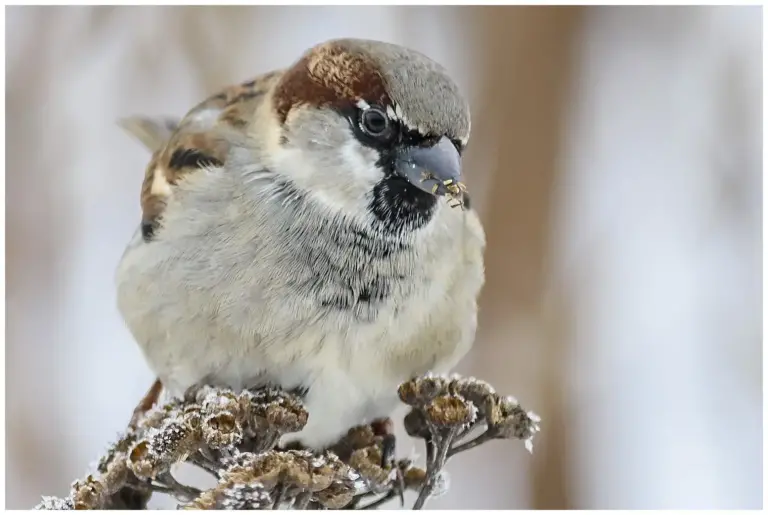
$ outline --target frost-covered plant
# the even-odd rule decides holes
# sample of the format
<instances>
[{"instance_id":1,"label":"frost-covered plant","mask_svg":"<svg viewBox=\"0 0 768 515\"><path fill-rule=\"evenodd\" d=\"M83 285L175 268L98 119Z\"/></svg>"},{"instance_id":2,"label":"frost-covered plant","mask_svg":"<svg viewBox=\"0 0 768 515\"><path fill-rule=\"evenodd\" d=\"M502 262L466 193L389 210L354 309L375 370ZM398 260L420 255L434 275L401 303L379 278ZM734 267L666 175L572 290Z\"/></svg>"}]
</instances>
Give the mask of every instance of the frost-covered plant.
<instances>
[{"instance_id":1,"label":"frost-covered plant","mask_svg":"<svg viewBox=\"0 0 768 515\"><path fill-rule=\"evenodd\" d=\"M171 494L183 509L263 509L284 508L307 509L373 509L398 496L402 504L405 490L419 492L413 509L421 509L428 499L446 491L448 483L443 467L452 456L493 439L522 439L530 452L533 437L539 430L537 415L522 409L514 398L499 396L488 383L471 378L428 375L403 383L398 391L401 400L412 408L403 422L409 435L425 440L427 464L423 470L407 459L395 460L391 422L354 427L335 445L320 452L303 449L277 448L282 436L302 430L309 416L297 396L271 388L242 392L204 387L186 399L177 399L151 410L111 446L92 474L74 483L67 498L44 497L37 509L145 509L153 492ZM181 462L192 463L215 476L218 485L206 491L176 481L170 467Z\"/></svg>"}]
</instances>

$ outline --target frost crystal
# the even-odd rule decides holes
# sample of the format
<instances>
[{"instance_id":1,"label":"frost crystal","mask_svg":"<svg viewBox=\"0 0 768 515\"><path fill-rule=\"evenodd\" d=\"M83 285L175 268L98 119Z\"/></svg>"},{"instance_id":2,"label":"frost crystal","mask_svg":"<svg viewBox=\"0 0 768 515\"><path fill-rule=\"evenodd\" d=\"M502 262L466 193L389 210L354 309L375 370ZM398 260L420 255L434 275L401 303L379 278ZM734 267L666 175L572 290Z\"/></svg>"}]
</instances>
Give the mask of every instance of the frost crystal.
<instances>
[{"instance_id":1,"label":"frost crystal","mask_svg":"<svg viewBox=\"0 0 768 515\"><path fill-rule=\"evenodd\" d=\"M73 500L69 498L59 498L51 496L43 496L40 503L34 508L37 510L74 510Z\"/></svg>"},{"instance_id":2,"label":"frost crystal","mask_svg":"<svg viewBox=\"0 0 768 515\"><path fill-rule=\"evenodd\" d=\"M477 419L478 411L477 407L473 404L469 404L470 412L470 419L469 423L470 425L476 422Z\"/></svg>"},{"instance_id":3,"label":"frost crystal","mask_svg":"<svg viewBox=\"0 0 768 515\"><path fill-rule=\"evenodd\" d=\"M448 472L443 469L437 476L435 481L434 489L430 497L436 498L445 495L449 491L450 485L450 476Z\"/></svg>"},{"instance_id":4,"label":"frost crystal","mask_svg":"<svg viewBox=\"0 0 768 515\"><path fill-rule=\"evenodd\" d=\"M527 451L531 454L533 453L533 443L532 438L529 438L525 440L524 445Z\"/></svg>"},{"instance_id":5,"label":"frost crystal","mask_svg":"<svg viewBox=\"0 0 768 515\"><path fill-rule=\"evenodd\" d=\"M240 510L259 509L271 504L272 500L269 493L261 483L254 483L252 484L236 484L225 490L221 493L221 497L217 505L217 509L234 510Z\"/></svg>"}]
</instances>

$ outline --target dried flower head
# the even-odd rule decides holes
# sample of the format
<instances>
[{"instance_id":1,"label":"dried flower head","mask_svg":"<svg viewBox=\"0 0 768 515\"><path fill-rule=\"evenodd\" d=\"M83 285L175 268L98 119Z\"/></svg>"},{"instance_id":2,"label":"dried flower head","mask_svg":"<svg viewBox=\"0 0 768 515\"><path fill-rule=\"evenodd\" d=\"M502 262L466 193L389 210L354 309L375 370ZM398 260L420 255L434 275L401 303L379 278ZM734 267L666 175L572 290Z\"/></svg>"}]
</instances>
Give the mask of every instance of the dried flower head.
<instances>
[{"instance_id":1,"label":"dried flower head","mask_svg":"<svg viewBox=\"0 0 768 515\"><path fill-rule=\"evenodd\" d=\"M404 426L407 433L411 437L427 439L431 437L431 431L427 423L426 417L423 411L417 409L413 409L404 417Z\"/></svg>"},{"instance_id":2,"label":"dried flower head","mask_svg":"<svg viewBox=\"0 0 768 515\"><path fill-rule=\"evenodd\" d=\"M463 397L456 395L440 395L434 399L426 406L424 410L428 421L438 427L445 427L464 426L474 421L476 416L476 409L473 404L467 401Z\"/></svg>"},{"instance_id":3,"label":"dried flower head","mask_svg":"<svg viewBox=\"0 0 768 515\"><path fill-rule=\"evenodd\" d=\"M405 487L412 490L419 490L425 483L427 476L427 472L423 469L417 467L413 467L409 464L406 466L401 466L402 474Z\"/></svg>"},{"instance_id":4,"label":"dried flower head","mask_svg":"<svg viewBox=\"0 0 768 515\"><path fill-rule=\"evenodd\" d=\"M233 391L229 389L219 389L206 387L199 390L196 396L199 404L203 412L209 412L226 411L235 412L239 411L238 395Z\"/></svg>"},{"instance_id":5,"label":"dried flower head","mask_svg":"<svg viewBox=\"0 0 768 515\"><path fill-rule=\"evenodd\" d=\"M254 429L268 428L282 434L298 432L306 425L309 416L299 398L295 395L271 388L253 392L245 391L241 396L241 404L248 415L249 422Z\"/></svg>"},{"instance_id":6,"label":"dried flower head","mask_svg":"<svg viewBox=\"0 0 768 515\"><path fill-rule=\"evenodd\" d=\"M203 419L201 428L203 439L208 446L215 449L229 446L238 443L242 440L243 436L242 428L240 422L232 412L228 411L222 411L212 414Z\"/></svg>"},{"instance_id":7,"label":"dried flower head","mask_svg":"<svg viewBox=\"0 0 768 515\"><path fill-rule=\"evenodd\" d=\"M277 451L270 451L258 454L251 454L243 453L239 464L234 466L229 469L222 475L222 479L231 480L241 483L259 482L270 490L276 486L278 482L284 465L288 459L284 454Z\"/></svg>"},{"instance_id":8,"label":"dried flower head","mask_svg":"<svg viewBox=\"0 0 768 515\"><path fill-rule=\"evenodd\" d=\"M135 475L140 478L152 479L169 469L172 464L183 460L193 451L197 449L198 435L179 419L170 419L158 429L152 429L146 437L135 444L130 450L128 456L128 466Z\"/></svg>"},{"instance_id":9,"label":"dried flower head","mask_svg":"<svg viewBox=\"0 0 768 515\"><path fill-rule=\"evenodd\" d=\"M491 400L496 397L496 393L492 386L486 382L477 379L473 377L465 378L458 376L453 376L450 381L447 388L450 393L461 396L473 404L480 412L480 416L484 416L483 407Z\"/></svg>"},{"instance_id":10,"label":"dried flower head","mask_svg":"<svg viewBox=\"0 0 768 515\"><path fill-rule=\"evenodd\" d=\"M404 420L407 434L425 439L427 447L427 469L415 468L411 460L393 461L394 434L391 421L380 419L369 425L355 426L336 444L320 454L304 450L275 450L280 435L303 429L309 416L297 396L272 388L236 393L231 390L203 387L152 410L109 448L96 467L97 473L73 484L69 497L61 499L46 496L36 509L144 508L153 490L173 494L186 509L273 509L282 507L339 509L345 507L374 508L400 495L406 488L419 492L414 508L419 510L428 499L446 492L449 480L443 469L449 457L494 438L521 438L530 451L534 435L539 431L538 416L522 409L514 398L498 396L487 383L470 378L429 375L402 383L398 391L401 399L412 408ZM170 472L172 464L187 460L215 475L219 483L205 492L179 483ZM469 437L481 426L486 430L474 439Z\"/></svg>"},{"instance_id":11,"label":"dried flower head","mask_svg":"<svg viewBox=\"0 0 768 515\"><path fill-rule=\"evenodd\" d=\"M356 490L354 484L348 482L336 481L327 488L321 491L317 495L317 502L325 508L334 510L343 508L350 504L355 496Z\"/></svg>"},{"instance_id":12,"label":"dried flower head","mask_svg":"<svg viewBox=\"0 0 768 515\"><path fill-rule=\"evenodd\" d=\"M421 377L412 379L400 385L398 392L401 401L411 406L416 407L424 405L445 391L447 384L447 380L443 377L431 375Z\"/></svg>"},{"instance_id":13,"label":"dried flower head","mask_svg":"<svg viewBox=\"0 0 768 515\"><path fill-rule=\"evenodd\" d=\"M106 473L110 465L116 461L116 460L123 459L130 449L135 444L136 438L136 434L131 432L124 435L120 436L116 442L108 447L105 455L101 457L97 464L96 469L99 473Z\"/></svg>"},{"instance_id":14,"label":"dried flower head","mask_svg":"<svg viewBox=\"0 0 768 515\"><path fill-rule=\"evenodd\" d=\"M75 509L94 509L100 505L106 492L106 486L92 475L88 475L84 480L78 480L73 483L71 489L72 493L71 495Z\"/></svg>"},{"instance_id":15,"label":"dried flower head","mask_svg":"<svg viewBox=\"0 0 768 515\"><path fill-rule=\"evenodd\" d=\"M374 492L379 492L388 489L393 478L392 471L382 468L382 449L378 446L374 445L361 449L355 450L352 455L349 461L350 466L358 472L370 490Z\"/></svg>"},{"instance_id":16,"label":"dried flower head","mask_svg":"<svg viewBox=\"0 0 768 515\"><path fill-rule=\"evenodd\" d=\"M311 464L313 457L311 453L305 453L309 456L297 454L299 451L293 451L287 456L289 457L284 464L281 473L281 481L284 486L296 488L303 491L309 490L312 486L313 468Z\"/></svg>"},{"instance_id":17,"label":"dried flower head","mask_svg":"<svg viewBox=\"0 0 768 515\"><path fill-rule=\"evenodd\" d=\"M519 408L511 411L496 427L499 438L514 438L522 440L525 442L526 449L532 452L532 443L534 435L541 430L538 424L539 418L532 412L527 412Z\"/></svg>"},{"instance_id":18,"label":"dried flower head","mask_svg":"<svg viewBox=\"0 0 768 515\"><path fill-rule=\"evenodd\" d=\"M355 480L350 476L354 473L349 466L341 461L332 452L327 452L322 455L312 457L311 461L312 473L311 483L309 490L314 493L324 490L330 487L334 481L351 480Z\"/></svg>"}]
</instances>

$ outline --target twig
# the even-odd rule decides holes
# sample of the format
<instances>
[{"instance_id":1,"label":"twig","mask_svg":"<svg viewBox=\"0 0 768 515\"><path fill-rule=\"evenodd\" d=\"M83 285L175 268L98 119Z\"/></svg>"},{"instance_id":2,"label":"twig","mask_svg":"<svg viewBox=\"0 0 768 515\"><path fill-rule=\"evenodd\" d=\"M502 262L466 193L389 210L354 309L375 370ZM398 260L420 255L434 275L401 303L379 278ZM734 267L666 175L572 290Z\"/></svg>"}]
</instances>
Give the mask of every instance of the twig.
<instances>
[{"instance_id":1,"label":"twig","mask_svg":"<svg viewBox=\"0 0 768 515\"><path fill-rule=\"evenodd\" d=\"M458 441L462 440L474 431L478 426L478 424L474 423L473 424L469 424L468 427L463 430L456 436L455 440Z\"/></svg>"},{"instance_id":2,"label":"twig","mask_svg":"<svg viewBox=\"0 0 768 515\"><path fill-rule=\"evenodd\" d=\"M173 496L182 502L190 502L201 494L201 490L190 486L184 485L178 482L169 471L158 475L157 480L161 487L165 487L171 490Z\"/></svg>"},{"instance_id":3,"label":"twig","mask_svg":"<svg viewBox=\"0 0 768 515\"><path fill-rule=\"evenodd\" d=\"M150 485L151 490L155 493L159 493L168 495L176 498L176 491L172 488L162 485L154 483Z\"/></svg>"},{"instance_id":4,"label":"twig","mask_svg":"<svg viewBox=\"0 0 768 515\"><path fill-rule=\"evenodd\" d=\"M426 455L426 465L428 469L434 462L436 453L435 443L434 439L431 435L428 439L425 439Z\"/></svg>"},{"instance_id":5,"label":"twig","mask_svg":"<svg viewBox=\"0 0 768 515\"><path fill-rule=\"evenodd\" d=\"M218 464L214 461L205 456L201 450L197 453L193 454L190 458L191 462L205 471L211 474L218 479L221 468Z\"/></svg>"},{"instance_id":6,"label":"twig","mask_svg":"<svg viewBox=\"0 0 768 515\"><path fill-rule=\"evenodd\" d=\"M274 501L271 509L275 510L279 509L280 504L283 500L284 492L285 494L285 489L284 485L280 484L275 488L275 492L276 490Z\"/></svg>"},{"instance_id":7,"label":"twig","mask_svg":"<svg viewBox=\"0 0 768 515\"><path fill-rule=\"evenodd\" d=\"M357 509L365 510L374 509L397 497L399 493L393 489L378 499L366 505L360 506Z\"/></svg>"},{"instance_id":8,"label":"twig","mask_svg":"<svg viewBox=\"0 0 768 515\"><path fill-rule=\"evenodd\" d=\"M311 492L305 492L298 495L295 500L293 505L294 509L301 510L305 510L308 506L311 500L312 500L312 496Z\"/></svg>"},{"instance_id":9,"label":"twig","mask_svg":"<svg viewBox=\"0 0 768 515\"><path fill-rule=\"evenodd\" d=\"M496 438L498 437L494 433L489 430L483 433L475 438L460 444L451 448L448 453L448 458L449 458L459 453L473 448Z\"/></svg>"},{"instance_id":10,"label":"twig","mask_svg":"<svg viewBox=\"0 0 768 515\"><path fill-rule=\"evenodd\" d=\"M425 483L420 490L419 495L413 507L414 510L421 510L433 492L440 473L448 458L448 453L454 438L462 428L454 427L448 430L445 434L437 436L438 442L436 446L438 451L432 462L427 464L427 477Z\"/></svg>"}]
</instances>

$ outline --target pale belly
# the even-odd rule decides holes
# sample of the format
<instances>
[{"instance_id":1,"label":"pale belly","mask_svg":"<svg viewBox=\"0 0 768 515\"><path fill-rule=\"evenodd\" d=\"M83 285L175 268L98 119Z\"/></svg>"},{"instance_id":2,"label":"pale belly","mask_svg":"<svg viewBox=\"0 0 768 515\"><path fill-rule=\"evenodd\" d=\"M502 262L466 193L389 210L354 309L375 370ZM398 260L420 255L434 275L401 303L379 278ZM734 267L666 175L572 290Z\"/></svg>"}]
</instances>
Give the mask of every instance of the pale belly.
<instances>
[{"instance_id":1,"label":"pale belly","mask_svg":"<svg viewBox=\"0 0 768 515\"><path fill-rule=\"evenodd\" d=\"M209 325L204 329L191 324L184 329L170 332L162 345L142 346L149 364L172 395L181 395L188 388L200 382L236 390L270 384L289 390L300 390L304 396L303 403L309 414L308 423L300 433L288 435L287 440L299 439L305 445L318 448L334 443L351 427L390 415L398 406L397 387L412 375L428 372L433 362L413 362L406 368L391 368L387 354L395 351L394 340L387 338L387 332L369 327L359 331L331 332L309 327L300 337L282 342L274 340L268 349L233 340L232 334Z\"/></svg>"},{"instance_id":2,"label":"pale belly","mask_svg":"<svg viewBox=\"0 0 768 515\"><path fill-rule=\"evenodd\" d=\"M436 365L434 349L425 355L419 353L427 309L432 303L420 296L399 309L383 307L375 320L357 321L347 315L300 312L299 308L284 310L300 302L287 296L252 306L232 305L231 311L209 304L210 292L197 295L182 295L177 283L166 274L155 273L154 268L132 267L129 258L118 273L118 298L120 310L152 369L172 396L180 396L191 386L202 383L239 390L272 383L287 390L300 389L306 392L304 403L309 415L308 424L301 433L289 436L315 448L333 443L351 427L388 415L398 407L397 386L411 376L429 371ZM457 348L452 346L446 353L455 355ZM144 263L138 255L134 263ZM232 284L231 291L237 291L238 285Z\"/></svg>"},{"instance_id":3,"label":"pale belly","mask_svg":"<svg viewBox=\"0 0 768 515\"><path fill-rule=\"evenodd\" d=\"M172 395L182 395L187 388L201 382L238 389L272 383L288 390L299 388L306 391L304 402L310 417L304 430L296 435L306 446L319 447L333 443L351 427L390 415L398 406L397 387L401 382L428 371L448 371L467 351L474 335L476 306L475 299L483 275L480 266L460 275L464 284L431 277L453 278L454 260L426 259L424 271L412 271L410 277L422 277L417 288L409 288L407 295L395 287L387 304L378 309L375 317L356 318L350 314L324 310L311 296L284 286L256 283L272 277L282 278L280 273L265 274L265 270L280 270L278 261L270 265L258 260L262 267L256 272L235 277L220 265L200 273L208 263L230 263L241 258L189 252L184 259L173 262L154 244L145 247L137 234L124 256L117 273L118 305L129 329L142 349L149 365ZM261 291L258 296L244 297L246 291ZM191 282L197 285L194 290L184 286Z\"/></svg>"}]
</instances>

